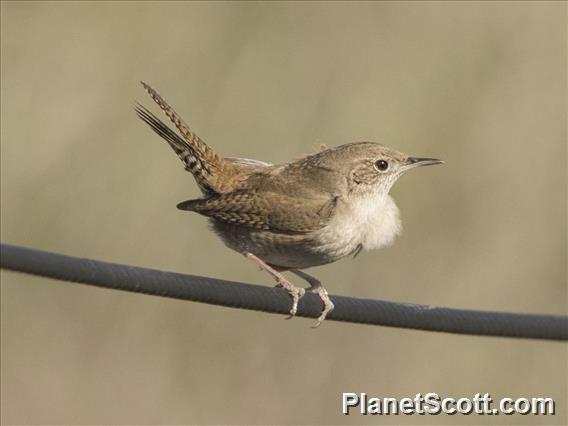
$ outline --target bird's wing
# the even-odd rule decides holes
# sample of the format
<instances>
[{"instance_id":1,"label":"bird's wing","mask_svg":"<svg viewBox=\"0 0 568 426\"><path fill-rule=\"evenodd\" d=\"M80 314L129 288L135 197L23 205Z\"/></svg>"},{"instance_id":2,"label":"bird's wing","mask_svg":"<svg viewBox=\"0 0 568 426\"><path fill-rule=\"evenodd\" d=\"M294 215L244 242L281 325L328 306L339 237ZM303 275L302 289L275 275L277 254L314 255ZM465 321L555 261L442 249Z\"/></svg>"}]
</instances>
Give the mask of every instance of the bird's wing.
<instances>
[{"instance_id":1,"label":"bird's wing","mask_svg":"<svg viewBox=\"0 0 568 426\"><path fill-rule=\"evenodd\" d=\"M279 193L237 190L229 193L221 194L207 199L189 200L178 204L178 209L193 211L220 221L249 227L257 229L268 230L284 233L305 233L319 229L325 226L334 214L339 196L308 198L287 196Z\"/></svg>"}]
</instances>

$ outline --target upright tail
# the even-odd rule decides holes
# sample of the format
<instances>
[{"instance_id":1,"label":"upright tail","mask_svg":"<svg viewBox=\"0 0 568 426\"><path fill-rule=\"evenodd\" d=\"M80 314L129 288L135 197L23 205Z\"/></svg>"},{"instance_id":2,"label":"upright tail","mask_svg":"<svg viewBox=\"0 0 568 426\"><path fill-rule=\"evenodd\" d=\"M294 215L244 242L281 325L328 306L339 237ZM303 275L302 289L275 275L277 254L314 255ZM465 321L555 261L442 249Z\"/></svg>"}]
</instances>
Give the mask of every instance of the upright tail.
<instances>
[{"instance_id":1,"label":"upright tail","mask_svg":"<svg viewBox=\"0 0 568 426\"><path fill-rule=\"evenodd\" d=\"M202 192L206 194L215 193L223 193L230 184L231 177L235 172L234 167L231 163L220 156L200 139L197 135L193 133L171 106L151 87L145 83L140 82L153 99L181 133L183 139L153 114L141 105L135 106L135 110L139 117L145 122L160 136L165 139L183 162L186 170L191 172Z\"/></svg>"}]
</instances>

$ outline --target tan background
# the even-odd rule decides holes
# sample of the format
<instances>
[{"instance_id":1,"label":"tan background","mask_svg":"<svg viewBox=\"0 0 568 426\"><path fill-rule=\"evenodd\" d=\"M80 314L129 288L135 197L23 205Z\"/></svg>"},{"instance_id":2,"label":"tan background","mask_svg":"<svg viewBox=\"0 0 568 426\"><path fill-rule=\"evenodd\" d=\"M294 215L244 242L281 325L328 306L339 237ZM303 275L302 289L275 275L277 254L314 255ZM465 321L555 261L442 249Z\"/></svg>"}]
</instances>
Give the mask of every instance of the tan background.
<instances>
[{"instance_id":1,"label":"tan background","mask_svg":"<svg viewBox=\"0 0 568 426\"><path fill-rule=\"evenodd\" d=\"M222 153L280 163L314 150L321 142L332 146L355 140L375 140L415 155L442 157L448 164L416 171L398 181L392 192L402 212L405 233L391 248L312 270L332 293L462 308L566 314L566 3L348 3L310 4L98 2L90 3L2 2L1 146L2 242L135 265L271 285L270 280L208 232L205 219L175 210L175 203L199 194L193 182L169 148L137 119L131 107L136 99L156 110L137 82L142 79L157 87L203 138ZM566 344L549 342L461 336L327 322L316 331L308 319L284 321L282 317L63 283L2 271L2 422L7 423L96 423L111 424L236 423L362 424L381 423L446 424L562 424L566 422ZM506 416L370 417L340 415L340 395L344 390L398 398L428 392L457 397L489 392L494 398L548 396L557 399L557 417Z\"/></svg>"}]
</instances>

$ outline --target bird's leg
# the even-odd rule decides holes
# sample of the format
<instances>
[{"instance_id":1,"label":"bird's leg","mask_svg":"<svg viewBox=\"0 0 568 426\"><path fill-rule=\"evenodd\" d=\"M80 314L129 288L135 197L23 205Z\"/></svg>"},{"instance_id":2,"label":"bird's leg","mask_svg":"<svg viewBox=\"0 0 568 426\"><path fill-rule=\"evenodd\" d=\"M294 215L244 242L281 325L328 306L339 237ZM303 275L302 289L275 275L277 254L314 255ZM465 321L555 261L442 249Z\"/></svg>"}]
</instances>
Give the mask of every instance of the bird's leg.
<instances>
[{"instance_id":1,"label":"bird's leg","mask_svg":"<svg viewBox=\"0 0 568 426\"><path fill-rule=\"evenodd\" d=\"M318 279L300 270L294 269L289 270L296 275L300 277L309 283L310 287L308 291L318 294L323 303L324 307L319 317L318 318L314 328L318 327L326 317L328 313L334 309L334 305L330 299L327 291Z\"/></svg>"},{"instance_id":2,"label":"bird's leg","mask_svg":"<svg viewBox=\"0 0 568 426\"><path fill-rule=\"evenodd\" d=\"M286 289L290 295L293 301L292 307L290 311L290 316L287 318L292 318L296 313L299 300L303 297L305 293L305 289L300 287L295 286L291 283L278 271L269 265L253 254L249 252L245 252L244 255L248 258L254 261L260 268L260 269L265 271L272 276L273 279L277 282L277 286L280 286Z\"/></svg>"}]
</instances>

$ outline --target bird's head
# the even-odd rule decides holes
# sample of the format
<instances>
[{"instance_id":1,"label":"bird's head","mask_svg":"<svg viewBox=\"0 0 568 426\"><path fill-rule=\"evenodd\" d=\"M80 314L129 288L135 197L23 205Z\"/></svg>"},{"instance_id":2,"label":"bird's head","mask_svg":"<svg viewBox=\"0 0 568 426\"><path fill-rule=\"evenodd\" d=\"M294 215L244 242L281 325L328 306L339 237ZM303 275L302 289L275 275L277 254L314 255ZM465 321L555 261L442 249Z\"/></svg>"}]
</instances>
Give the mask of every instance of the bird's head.
<instances>
[{"instance_id":1,"label":"bird's head","mask_svg":"<svg viewBox=\"0 0 568 426\"><path fill-rule=\"evenodd\" d=\"M338 147L329 149L325 154L325 160L321 163L332 163L340 168L341 173L346 177L349 193L353 195L369 195L388 194L392 186L401 175L408 171L421 166L443 164L442 160L431 158L413 157L379 144L370 142L356 142L342 145Z\"/></svg>"}]
</instances>

